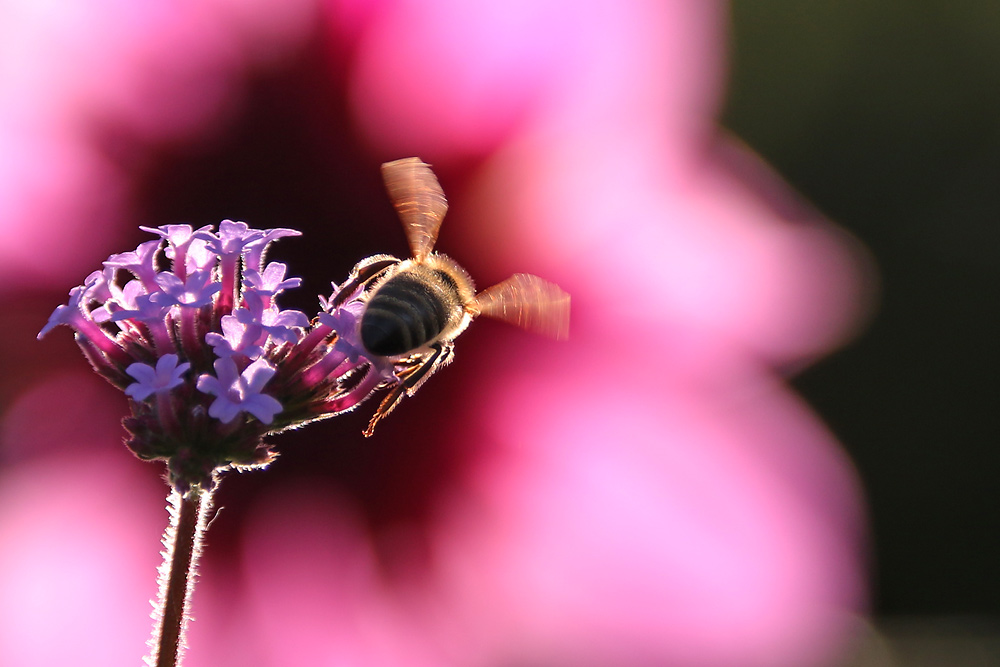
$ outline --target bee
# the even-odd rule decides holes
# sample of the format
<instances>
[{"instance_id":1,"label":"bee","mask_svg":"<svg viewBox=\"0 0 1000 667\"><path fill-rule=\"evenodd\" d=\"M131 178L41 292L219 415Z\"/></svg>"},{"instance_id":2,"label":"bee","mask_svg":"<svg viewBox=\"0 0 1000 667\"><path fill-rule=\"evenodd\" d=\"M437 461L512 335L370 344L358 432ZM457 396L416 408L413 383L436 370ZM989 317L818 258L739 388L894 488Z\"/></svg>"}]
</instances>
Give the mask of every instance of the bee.
<instances>
[{"instance_id":1,"label":"bee","mask_svg":"<svg viewBox=\"0 0 1000 667\"><path fill-rule=\"evenodd\" d=\"M390 199L402 223L412 256L404 261L388 255L377 255L364 260L357 265L330 306L337 307L351 294L363 287L366 295L355 336L374 363L392 363L399 381L383 399L364 433L370 436L378 422L390 413L405 396L412 396L428 377L453 360L455 339L480 315L502 320L558 340L568 337L570 296L556 285L530 274L517 274L477 294L471 276L454 259L433 250L448 205L444 193L430 166L413 157L382 164L382 175Z\"/></svg>"}]
</instances>

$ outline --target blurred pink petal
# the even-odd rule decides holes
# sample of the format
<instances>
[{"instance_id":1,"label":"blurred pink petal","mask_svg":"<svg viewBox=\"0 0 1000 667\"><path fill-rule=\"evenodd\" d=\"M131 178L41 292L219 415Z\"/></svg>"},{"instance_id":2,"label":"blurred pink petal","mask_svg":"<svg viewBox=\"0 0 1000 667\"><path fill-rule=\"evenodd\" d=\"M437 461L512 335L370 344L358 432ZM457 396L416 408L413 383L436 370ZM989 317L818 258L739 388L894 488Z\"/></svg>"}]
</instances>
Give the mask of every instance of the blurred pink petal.
<instances>
[{"instance_id":1,"label":"blurred pink petal","mask_svg":"<svg viewBox=\"0 0 1000 667\"><path fill-rule=\"evenodd\" d=\"M663 361L703 375L714 365L724 369L730 355L754 355L780 365L814 358L849 337L855 331L869 295L858 245L784 191L782 207L796 210L794 219L748 188L724 160L693 158L682 179L670 179L651 150L623 144L597 145L589 138L545 138L501 151L483 176L470 209L483 212L483 224L474 230L476 244L492 249L482 257L497 273L539 266L576 296L574 322L581 334L601 332L607 336L626 325L633 344L654 352ZM777 182L764 166L754 161L756 181L767 180L772 190Z\"/></svg>"},{"instance_id":2,"label":"blurred pink petal","mask_svg":"<svg viewBox=\"0 0 1000 667\"><path fill-rule=\"evenodd\" d=\"M110 414L104 384L94 390L95 378L87 373L80 382L67 375L47 390L27 394L5 411L0 432L0 448L9 462L0 472L0 588L0 664L28 667L62 664L89 665L134 664L144 652L149 629L150 598L155 591L155 570L158 563L160 525L164 518L159 480L139 475L145 465L120 454L120 416ZM54 420L54 398L72 394L78 422ZM96 455L93 442L103 443L102 453ZM90 393L62 394L86 387ZM29 422L48 427L26 430Z\"/></svg>"},{"instance_id":3,"label":"blurred pink petal","mask_svg":"<svg viewBox=\"0 0 1000 667\"><path fill-rule=\"evenodd\" d=\"M443 512L449 519L441 532L442 573L477 632L530 664L596 664L806 665L838 644L865 592L853 568L853 539L859 537L861 519L851 468L807 412L771 381L744 377L736 390L675 386L624 368L615 378L625 386L607 393L581 373L541 382L537 373L499 371L497 402L481 410L490 427L487 437L499 444L497 457L483 461L468 498L451 497Z\"/></svg>"},{"instance_id":4,"label":"blurred pink petal","mask_svg":"<svg viewBox=\"0 0 1000 667\"><path fill-rule=\"evenodd\" d=\"M120 424L124 403L120 394L87 369L78 369L71 372L50 375L23 389L17 398L5 407L0 424L0 441L5 456L11 459L27 459L40 456L58 456L70 451L97 446L111 454L117 450L112 446L121 440Z\"/></svg>"},{"instance_id":5,"label":"blurred pink petal","mask_svg":"<svg viewBox=\"0 0 1000 667\"><path fill-rule=\"evenodd\" d=\"M249 64L274 64L305 34L314 11L313 1L235 3L230 0L182 5L101 0L77 6L29 2L7 2L0 9L0 144L6 148L0 155L0 233L6 239L0 250L4 289L13 286L8 277L32 277L60 284L85 271L93 257L108 253L100 250L128 213L130 184L141 155L126 155L124 164L111 158L117 144L138 144L142 152L160 142L210 137L239 105L240 71Z\"/></svg>"},{"instance_id":6,"label":"blurred pink petal","mask_svg":"<svg viewBox=\"0 0 1000 667\"><path fill-rule=\"evenodd\" d=\"M475 154L492 149L531 119L547 117L563 128L590 132L606 124L654 131L647 139L654 141L666 131L685 135L695 126L702 125L719 92L721 69L715 34L723 16L719 4L690 2L589 2L568 4L563 0L522 0L500 3L464 3L459 0L403 1L384 4L364 33L353 78L353 95L357 122L380 153L419 154L431 160ZM587 127L575 126L575 118L562 116L552 103L578 106L587 110Z\"/></svg>"},{"instance_id":7,"label":"blurred pink petal","mask_svg":"<svg viewBox=\"0 0 1000 667\"><path fill-rule=\"evenodd\" d=\"M226 582L226 572L208 571L194 607L199 620L191 635L190 665L236 666L251 663L260 667L293 667L307 664L433 666L449 663L421 622L418 607L409 607L380 575L369 537L346 501L324 487L322 478L316 478L313 484L296 488L276 488L260 499L252 513L254 520L245 535L242 580L229 579L234 588L223 592L219 582Z\"/></svg>"}]
</instances>

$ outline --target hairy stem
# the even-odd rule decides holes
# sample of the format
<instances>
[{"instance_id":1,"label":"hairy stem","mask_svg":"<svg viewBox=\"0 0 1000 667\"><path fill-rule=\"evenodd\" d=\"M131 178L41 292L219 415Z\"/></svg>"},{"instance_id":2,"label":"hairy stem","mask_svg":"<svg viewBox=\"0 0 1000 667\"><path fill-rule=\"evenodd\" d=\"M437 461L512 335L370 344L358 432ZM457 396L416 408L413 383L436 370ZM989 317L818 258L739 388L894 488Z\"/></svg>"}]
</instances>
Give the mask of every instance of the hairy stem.
<instances>
[{"instance_id":1,"label":"hairy stem","mask_svg":"<svg viewBox=\"0 0 1000 667\"><path fill-rule=\"evenodd\" d=\"M196 564L201 551L207 516L211 508L211 492L196 486L183 495L172 489L169 499L170 522L163 537L164 561L159 570L159 590L157 604L153 611L154 625L153 635L149 642L151 652L145 663L151 667L179 667L184 645L184 635L188 621L190 602L196 576Z\"/></svg>"}]
</instances>

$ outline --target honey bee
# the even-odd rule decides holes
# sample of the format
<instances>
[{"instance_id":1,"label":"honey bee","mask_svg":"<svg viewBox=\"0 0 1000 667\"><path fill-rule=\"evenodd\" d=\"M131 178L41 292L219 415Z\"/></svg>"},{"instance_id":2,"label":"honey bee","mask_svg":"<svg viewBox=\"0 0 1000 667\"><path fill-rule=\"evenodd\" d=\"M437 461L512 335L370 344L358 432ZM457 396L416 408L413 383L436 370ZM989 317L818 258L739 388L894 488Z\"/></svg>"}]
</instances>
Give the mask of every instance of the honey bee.
<instances>
[{"instance_id":1,"label":"honey bee","mask_svg":"<svg viewBox=\"0 0 1000 667\"><path fill-rule=\"evenodd\" d=\"M471 276L454 259L433 250L448 204L440 184L428 165L414 157L382 164L382 176L391 201L402 222L412 256L405 260L386 255L376 255L360 262L339 292L342 299L363 286L366 297L356 334L368 356L376 361L393 363L398 381L382 401L364 433L370 436L378 422L392 411L404 396L412 396L425 380L453 359L455 339L480 315L502 320L556 339L568 337L570 296L556 285L530 274L517 274L477 294ZM336 308L340 303L336 298L331 305Z\"/></svg>"}]
</instances>

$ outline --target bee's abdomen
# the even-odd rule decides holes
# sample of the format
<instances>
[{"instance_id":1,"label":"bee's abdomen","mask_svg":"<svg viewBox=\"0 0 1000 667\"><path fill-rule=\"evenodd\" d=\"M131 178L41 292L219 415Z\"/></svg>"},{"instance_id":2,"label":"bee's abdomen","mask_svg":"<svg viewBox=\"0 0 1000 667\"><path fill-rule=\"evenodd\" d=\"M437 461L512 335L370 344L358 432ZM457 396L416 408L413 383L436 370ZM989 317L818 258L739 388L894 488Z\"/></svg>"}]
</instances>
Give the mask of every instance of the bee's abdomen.
<instances>
[{"instance_id":1,"label":"bee's abdomen","mask_svg":"<svg viewBox=\"0 0 1000 667\"><path fill-rule=\"evenodd\" d=\"M431 341L442 332L450 318L449 305L439 286L401 272L387 280L370 300L361 320L361 337L364 347L371 353L383 356L392 356L406 353L416 349Z\"/></svg>"}]
</instances>

